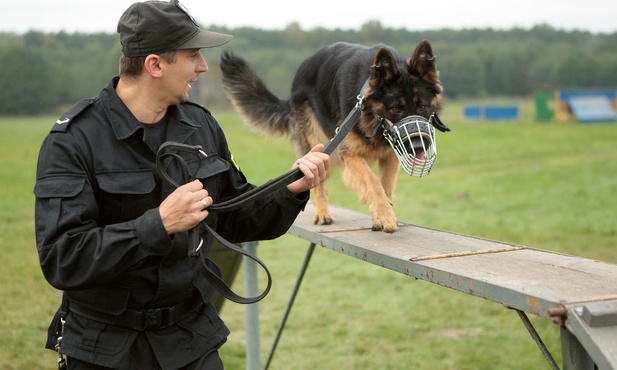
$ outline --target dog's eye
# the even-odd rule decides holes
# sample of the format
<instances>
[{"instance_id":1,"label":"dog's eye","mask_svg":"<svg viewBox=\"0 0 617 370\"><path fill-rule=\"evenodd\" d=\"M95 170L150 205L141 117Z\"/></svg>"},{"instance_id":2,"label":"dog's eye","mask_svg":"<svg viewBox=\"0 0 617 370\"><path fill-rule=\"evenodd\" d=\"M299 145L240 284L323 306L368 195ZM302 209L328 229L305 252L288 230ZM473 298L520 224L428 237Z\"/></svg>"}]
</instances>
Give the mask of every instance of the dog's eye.
<instances>
[{"instance_id":1,"label":"dog's eye","mask_svg":"<svg viewBox=\"0 0 617 370\"><path fill-rule=\"evenodd\" d=\"M403 110L398 106L393 107L389 108L390 113L393 114L398 114L402 113Z\"/></svg>"},{"instance_id":2,"label":"dog's eye","mask_svg":"<svg viewBox=\"0 0 617 370\"><path fill-rule=\"evenodd\" d=\"M420 113L424 111L425 111L425 109L429 106L425 104L418 106L417 112Z\"/></svg>"}]
</instances>

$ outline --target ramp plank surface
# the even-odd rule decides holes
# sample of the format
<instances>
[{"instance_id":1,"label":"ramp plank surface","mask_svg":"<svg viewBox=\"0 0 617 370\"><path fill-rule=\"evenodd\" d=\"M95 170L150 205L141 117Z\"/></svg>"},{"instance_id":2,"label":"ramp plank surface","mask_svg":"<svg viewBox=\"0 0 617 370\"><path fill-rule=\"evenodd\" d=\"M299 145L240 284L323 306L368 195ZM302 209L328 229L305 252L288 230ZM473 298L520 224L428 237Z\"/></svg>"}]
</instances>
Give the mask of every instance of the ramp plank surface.
<instances>
[{"instance_id":1,"label":"ramp plank surface","mask_svg":"<svg viewBox=\"0 0 617 370\"><path fill-rule=\"evenodd\" d=\"M549 318L551 308L572 306L591 302L617 299L617 265L574 256L555 253L518 245L484 239L401 223L397 232L393 234L371 231L372 221L370 216L342 208L330 206L335 223L331 225L314 225L312 221L313 207L310 203L288 232L329 249L414 277L500 303L506 306Z\"/></svg>"}]
</instances>

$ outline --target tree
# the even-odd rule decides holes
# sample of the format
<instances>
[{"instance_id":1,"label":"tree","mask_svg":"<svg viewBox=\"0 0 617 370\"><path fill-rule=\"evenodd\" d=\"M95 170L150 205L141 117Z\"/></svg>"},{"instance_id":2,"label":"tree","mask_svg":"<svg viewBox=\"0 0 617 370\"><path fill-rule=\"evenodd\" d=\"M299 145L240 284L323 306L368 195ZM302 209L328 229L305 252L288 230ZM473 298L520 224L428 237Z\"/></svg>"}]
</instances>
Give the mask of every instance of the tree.
<instances>
[{"instance_id":1,"label":"tree","mask_svg":"<svg viewBox=\"0 0 617 370\"><path fill-rule=\"evenodd\" d=\"M360 30L352 30L315 28L307 31L302 30L298 23L291 23L282 30L265 30L250 28L229 29L215 26L208 28L214 31L233 34L234 40L223 48L206 49L202 51L211 69L194 87L195 97L209 106L228 103L223 92L217 64L221 50L230 48L247 59L274 92L283 97L288 95L291 82L296 70L304 59L321 48L338 41L370 45L381 43L393 46L402 56L409 57L421 39L429 39L433 45L446 97L521 96L532 96L536 91L559 88L614 88L617 84L617 33L595 35L588 32L556 30L547 25L539 25L527 30L519 28L503 31L491 29L481 29L413 31L385 28L376 20L365 23ZM117 34L46 33L32 31L22 35L0 32L0 114L18 114L49 113L73 104L78 100L96 94L117 71L120 48Z\"/></svg>"},{"instance_id":2,"label":"tree","mask_svg":"<svg viewBox=\"0 0 617 370\"><path fill-rule=\"evenodd\" d=\"M0 114L7 115L38 114L52 111L59 104L58 95L54 89L54 74L53 61L39 48L28 46L11 46L0 49L0 90Z\"/></svg>"},{"instance_id":3,"label":"tree","mask_svg":"<svg viewBox=\"0 0 617 370\"><path fill-rule=\"evenodd\" d=\"M447 53L447 58L442 57L438 57L437 62L437 67L440 73L440 79L444 88L444 94L454 98L462 96L472 97L480 95L487 92L486 69L481 57L476 48L471 48L465 49L461 48L452 53Z\"/></svg>"},{"instance_id":4,"label":"tree","mask_svg":"<svg viewBox=\"0 0 617 370\"><path fill-rule=\"evenodd\" d=\"M375 21L370 21L362 25L360 31L361 42L364 44L369 46L375 44L379 43L383 43L384 37L384 30L379 21L373 20Z\"/></svg>"}]
</instances>

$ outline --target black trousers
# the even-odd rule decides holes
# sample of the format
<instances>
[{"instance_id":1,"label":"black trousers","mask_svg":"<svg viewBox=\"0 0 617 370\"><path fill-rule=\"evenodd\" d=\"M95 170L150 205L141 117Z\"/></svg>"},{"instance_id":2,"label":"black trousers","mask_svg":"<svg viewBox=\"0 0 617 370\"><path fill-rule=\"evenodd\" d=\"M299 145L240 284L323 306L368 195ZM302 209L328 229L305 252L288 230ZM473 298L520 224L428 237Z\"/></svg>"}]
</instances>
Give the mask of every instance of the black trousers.
<instances>
[{"instance_id":1,"label":"black trousers","mask_svg":"<svg viewBox=\"0 0 617 370\"><path fill-rule=\"evenodd\" d=\"M72 358L67 359L68 370L161 370L154 353L149 345L136 345L131 351L131 357L132 359L127 368L118 369L114 369L93 364ZM224 370L224 365L219 355L218 348L214 348L203 356L190 364L180 367L176 370ZM146 344L145 341L140 343Z\"/></svg>"}]
</instances>

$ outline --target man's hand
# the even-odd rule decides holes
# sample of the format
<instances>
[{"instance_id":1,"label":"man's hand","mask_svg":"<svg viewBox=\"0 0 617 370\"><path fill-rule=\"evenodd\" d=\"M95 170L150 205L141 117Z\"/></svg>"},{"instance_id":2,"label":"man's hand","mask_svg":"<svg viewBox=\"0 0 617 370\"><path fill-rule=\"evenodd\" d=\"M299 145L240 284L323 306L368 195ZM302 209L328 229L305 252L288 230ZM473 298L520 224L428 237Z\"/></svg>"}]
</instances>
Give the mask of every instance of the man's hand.
<instances>
[{"instance_id":1,"label":"man's hand","mask_svg":"<svg viewBox=\"0 0 617 370\"><path fill-rule=\"evenodd\" d=\"M168 234L190 230L207 217L208 215L207 207L213 204L213 200L209 195L207 190L203 189L203 185L200 180L196 180L179 187L166 198L161 204L159 208L160 215Z\"/></svg>"},{"instance_id":2,"label":"man's hand","mask_svg":"<svg viewBox=\"0 0 617 370\"><path fill-rule=\"evenodd\" d=\"M296 161L291 169L298 168L304 173L304 177L292 183L287 186L288 190L295 195L313 188L326 180L330 162L330 155L323 153L324 148L324 144L318 144L307 154Z\"/></svg>"}]
</instances>

